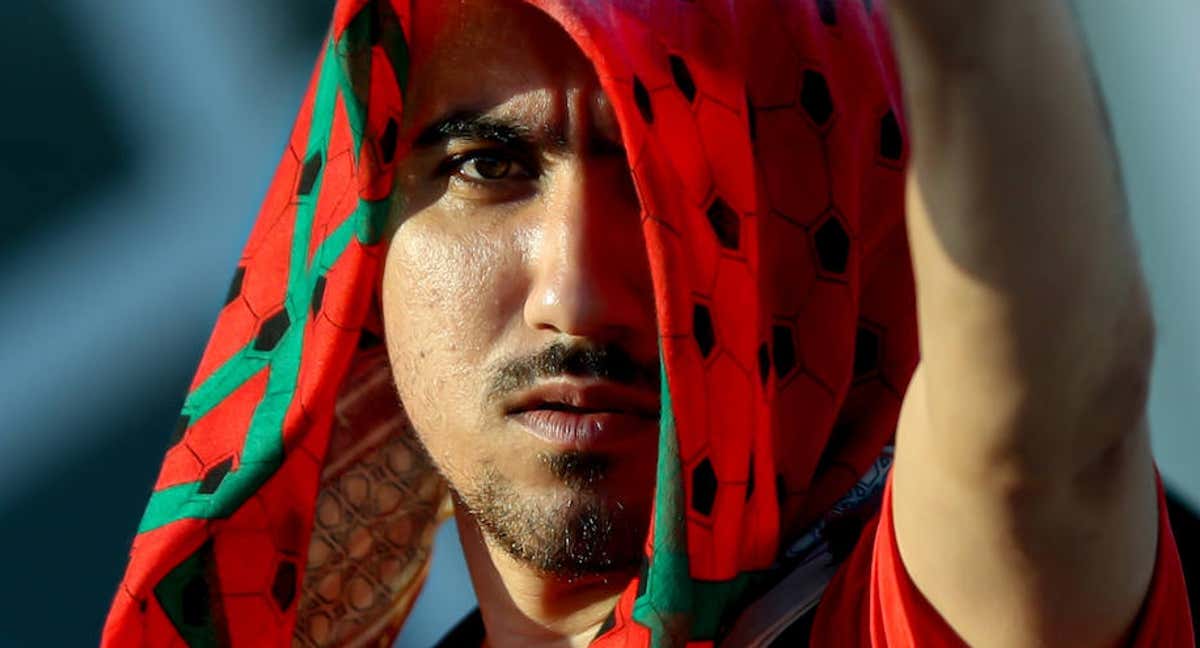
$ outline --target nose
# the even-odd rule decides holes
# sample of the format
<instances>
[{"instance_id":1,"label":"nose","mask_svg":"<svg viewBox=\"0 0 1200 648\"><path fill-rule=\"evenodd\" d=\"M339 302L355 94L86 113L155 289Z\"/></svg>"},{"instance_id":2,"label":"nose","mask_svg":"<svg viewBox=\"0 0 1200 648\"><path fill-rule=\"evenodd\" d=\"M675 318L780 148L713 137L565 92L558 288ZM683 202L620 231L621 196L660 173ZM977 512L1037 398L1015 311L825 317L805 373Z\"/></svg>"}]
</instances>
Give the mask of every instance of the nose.
<instances>
[{"instance_id":1,"label":"nose","mask_svg":"<svg viewBox=\"0 0 1200 648\"><path fill-rule=\"evenodd\" d=\"M562 165L543 194L537 241L530 254L532 279L523 314L527 325L538 330L547 330L600 343L623 343L638 357L657 352L652 282L640 221L640 210L623 156L606 156Z\"/></svg>"}]
</instances>

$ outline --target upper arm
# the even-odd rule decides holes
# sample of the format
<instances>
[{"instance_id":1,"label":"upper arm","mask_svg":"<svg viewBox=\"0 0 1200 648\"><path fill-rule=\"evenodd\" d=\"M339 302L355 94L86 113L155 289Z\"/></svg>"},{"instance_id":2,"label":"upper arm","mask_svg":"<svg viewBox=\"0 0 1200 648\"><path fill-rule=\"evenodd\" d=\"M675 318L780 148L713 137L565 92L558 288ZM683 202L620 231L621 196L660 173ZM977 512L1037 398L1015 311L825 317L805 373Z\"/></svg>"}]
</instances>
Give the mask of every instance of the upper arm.
<instances>
[{"instance_id":1,"label":"upper arm","mask_svg":"<svg viewBox=\"0 0 1200 648\"><path fill-rule=\"evenodd\" d=\"M1136 616L1150 582L1156 548L1155 482L1144 413L1155 331L1126 208L1117 159L1083 43L1078 39L1066 2L963 3L898 0L890 5L914 146L906 207L916 289L921 360L905 398L898 429L893 500L898 550L914 584L957 632L974 645L1109 645L1121 638Z\"/></svg>"},{"instance_id":2,"label":"upper arm","mask_svg":"<svg viewBox=\"0 0 1200 648\"><path fill-rule=\"evenodd\" d=\"M1062 477L1038 480L964 472L947 463L929 419L929 399L954 396L930 394L923 369L919 366L906 396L899 423L892 498L895 533L904 566L916 587L960 636L977 646L1110 646L1129 631L1147 591L1155 562L1158 524L1153 466L1144 422L1079 472L1066 465Z\"/></svg>"}]
</instances>

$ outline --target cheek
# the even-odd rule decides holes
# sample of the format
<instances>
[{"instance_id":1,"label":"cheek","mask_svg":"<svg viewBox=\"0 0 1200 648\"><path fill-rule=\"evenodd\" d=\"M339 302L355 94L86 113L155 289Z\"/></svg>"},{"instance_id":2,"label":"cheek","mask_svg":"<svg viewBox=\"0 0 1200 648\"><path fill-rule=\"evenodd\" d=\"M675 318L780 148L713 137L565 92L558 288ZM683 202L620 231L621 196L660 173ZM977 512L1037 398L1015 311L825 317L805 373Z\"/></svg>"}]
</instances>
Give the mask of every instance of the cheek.
<instances>
[{"instance_id":1,"label":"cheek","mask_svg":"<svg viewBox=\"0 0 1200 648\"><path fill-rule=\"evenodd\" d=\"M505 332L519 320L523 302L520 296L521 261L502 237L455 232L436 227L437 223L415 219L399 228L392 239L384 265L382 302L385 336L400 394L410 418L436 460L455 443L472 443L485 422L482 398L489 378L484 369L501 350Z\"/></svg>"}]
</instances>

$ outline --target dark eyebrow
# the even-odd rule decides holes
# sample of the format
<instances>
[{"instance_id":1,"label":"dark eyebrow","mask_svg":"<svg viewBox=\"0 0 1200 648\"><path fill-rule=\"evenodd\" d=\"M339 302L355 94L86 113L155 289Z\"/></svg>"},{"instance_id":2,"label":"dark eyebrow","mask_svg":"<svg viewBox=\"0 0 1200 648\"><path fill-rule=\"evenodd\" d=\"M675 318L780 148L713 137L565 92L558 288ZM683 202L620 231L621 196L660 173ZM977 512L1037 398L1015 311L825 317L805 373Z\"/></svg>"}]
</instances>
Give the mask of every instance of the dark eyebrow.
<instances>
[{"instance_id":1,"label":"dark eyebrow","mask_svg":"<svg viewBox=\"0 0 1200 648\"><path fill-rule=\"evenodd\" d=\"M435 121L421 131L414 142L414 148L429 148L441 145L452 139L464 139L490 142L532 150L537 148L539 138L535 137L533 129L520 123L489 117L473 111L458 111L450 114ZM547 139L555 146L566 146L562 138L549 133Z\"/></svg>"}]
</instances>

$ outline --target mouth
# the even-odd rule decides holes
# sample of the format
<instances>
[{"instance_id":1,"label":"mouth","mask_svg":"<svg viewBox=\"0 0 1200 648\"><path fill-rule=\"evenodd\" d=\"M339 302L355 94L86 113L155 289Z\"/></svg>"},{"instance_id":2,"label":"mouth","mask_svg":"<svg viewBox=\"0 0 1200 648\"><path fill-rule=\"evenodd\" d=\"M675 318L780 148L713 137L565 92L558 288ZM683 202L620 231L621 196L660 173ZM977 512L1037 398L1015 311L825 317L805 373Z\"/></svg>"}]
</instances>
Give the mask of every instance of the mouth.
<instances>
[{"instance_id":1,"label":"mouth","mask_svg":"<svg viewBox=\"0 0 1200 648\"><path fill-rule=\"evenodd\" d=\"M635 412L622 409L612 409L581 407L559 402L545 402L520 411L555 411L579 414L613 413L622 414L636 414Z\"/></svg>"},{"instance_id":2,"label":"mouth","mask_svg":"<svg viewBox=\"0 0 1200 648\"><path fill-rule=\"evenodd\" d=\"M522 426L529 433L547 443L567 449L583 450L656 433L659 415L658 394L608 382L593 381L585 383L575 382L558 382L545 384L521 394L506 407L506 417Z\"/></svg>"}]
</instances>

